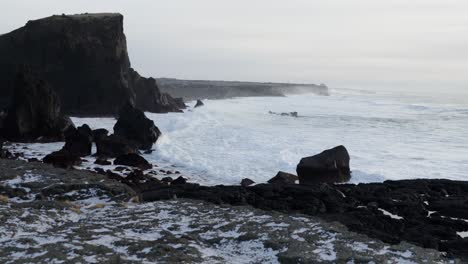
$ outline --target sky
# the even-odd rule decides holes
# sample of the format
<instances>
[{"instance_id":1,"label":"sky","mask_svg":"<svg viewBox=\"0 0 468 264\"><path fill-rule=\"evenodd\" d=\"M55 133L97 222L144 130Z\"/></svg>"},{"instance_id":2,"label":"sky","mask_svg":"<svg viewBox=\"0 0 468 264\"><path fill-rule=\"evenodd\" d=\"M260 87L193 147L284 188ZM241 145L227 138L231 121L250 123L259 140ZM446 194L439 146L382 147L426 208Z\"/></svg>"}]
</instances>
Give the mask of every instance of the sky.
<instances>
[{"instance_id":1,"label":"sky","mask_svg":"<svg viewBox=\"0 0 468 264\"><path fill-rule=\"evenodd\" d=\"M468 90L468 0L346 0L238 0L234 1L212 0L184 0L170 1L148 0L85 0L75 1L53 0L1 0L0 33L6 33L24 25L29 20L63 13L70 14L90 12L118 12L124 15L124 24L132 66L145 76L193 79L264 81L306 83L324 83L331 87L367 89Z\"/></svg>"}]
</instances>

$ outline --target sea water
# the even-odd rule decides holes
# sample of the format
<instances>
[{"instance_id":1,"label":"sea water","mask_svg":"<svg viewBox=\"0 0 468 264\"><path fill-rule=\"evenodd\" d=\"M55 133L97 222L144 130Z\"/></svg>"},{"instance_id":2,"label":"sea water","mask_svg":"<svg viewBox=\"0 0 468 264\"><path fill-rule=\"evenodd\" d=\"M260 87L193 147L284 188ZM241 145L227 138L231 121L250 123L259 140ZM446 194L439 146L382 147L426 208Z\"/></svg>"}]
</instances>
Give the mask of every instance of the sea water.
<instances>
[{"instance_id":1,"label":"sea water","mask_svg":"<svg viewBox=\"0 0 468 264\"><path fill-rule=\"evenodd\" d=\"M155 146L153 154L146 154L145 158L156 164L173 165L192 181L207 184L238 184L242 178L249 178L257 182L265 182L279 171L294 173L300 159L342 144L349 150L351 158L352 182L378 182L389 179L440 178L459 180L468 180L468 105L461 103L449 104L428 98L391 93L339 89L331 91L331 96L319 96L311 94L293 95L285 97L258 97L217 100L205 100L205 107L189 108L183 113L156 114L146 113L155 123L163 133ZM111 118L73 118L76 124L88 123L92 128L104 127L112 131L115 120ZM272 114L268 111L279 113L298 111L298 118Z\"/></svg>"}]
</instances>

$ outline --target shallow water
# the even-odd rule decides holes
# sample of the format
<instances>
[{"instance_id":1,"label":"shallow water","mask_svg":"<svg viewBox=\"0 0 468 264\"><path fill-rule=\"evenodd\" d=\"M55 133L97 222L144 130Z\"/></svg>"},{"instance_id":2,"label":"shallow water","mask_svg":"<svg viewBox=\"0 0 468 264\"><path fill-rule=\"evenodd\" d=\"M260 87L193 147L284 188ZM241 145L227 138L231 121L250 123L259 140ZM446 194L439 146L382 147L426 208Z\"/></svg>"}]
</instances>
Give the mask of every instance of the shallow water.
<instances>
[{"instance_id":1,"label":"shallow water","mask_svg":"<svg viewBox=\"0 0 468 264\"><path fill-rule=\"evenodd\" d=\"M145 157L157 164L173 164L182 172L191 176L191 180L206 184L238 184L241 178L247 177L259 182L265 181L275 175L278 170L293 172L301 157L309 156L341 144L346 146L351 156L351 167L353 171L353 182L371 182L389 179L424 178L442 178L468 180L468 141L465 134L468 129L468 105L442 104L440 100L386 93L373 93L354 90L332 90L332 96L298 95L283 97L262 97L221 100L206 100L203 107L188 110L184 113L157 114L147 113L163 133L156 146L156 151ZM104 127L110 130L115 122L112 118L74 118L75 124L88 123L92 128ZM299 112L299 118L269 114L268 112Z\"/></svg>"}]
</instances>

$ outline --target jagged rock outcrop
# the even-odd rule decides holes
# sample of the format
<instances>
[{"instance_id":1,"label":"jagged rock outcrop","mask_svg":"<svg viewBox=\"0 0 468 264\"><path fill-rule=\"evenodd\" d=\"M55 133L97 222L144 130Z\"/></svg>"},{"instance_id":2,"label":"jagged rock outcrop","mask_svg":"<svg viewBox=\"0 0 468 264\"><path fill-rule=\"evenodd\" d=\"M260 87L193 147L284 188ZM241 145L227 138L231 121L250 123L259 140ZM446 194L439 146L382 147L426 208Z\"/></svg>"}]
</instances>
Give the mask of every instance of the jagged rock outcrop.
<instances>
[{"instance_id":1,"label":"jagged rock outcrop","mask_svg":"<svg viewBox=\"0 0 468 264\"><path fill-rule=\"evenodd\" d=\"M144 113L140 110L134 107L129 103L122 108L119 113L119 117L117 122L114 126L114 134L121 137L125 138L136 145L140 149L146 150L151 149L153 145L157 140L161 134L160 130L157 128L152 120L146 117Z\"/></svg>"},{"instance_id":2,"label":"jagged rock outcrop","mask_svg":"<svg viewBox=\"0 0 468 264\"><path fill-rule=\"evenodd\" d=\"M119 14L84 14L80 15L58 15L28 22L25 26L14 31L0 36L0 102L5 105L9 103L14 92L13 78L17 65L22 64L28 65L41 74L59 96L65 113L76 115L113 115L129 100L145 111L160 112L178 111L177 104L171 96L160 92L153 78L144 78L131 68L123 26L123 16Z\"/></svg>"},{"instance_id":3,"label":"jagged rock outcrop","mask_svg":"<svg viewBox=\"0 0 468 264\"><path fill-rule=\"evenodd\" d=\"M114 135L109 135L111 136L106 136L97 141L96 142L96 150L97 148L96 156L106 158L111 158L131 153L135 153L138 151L137 148L126 139L122 137Z\"/></svg>"},{"instance_id":4,"label":"jagged rock outcrop","mask_svg":"<svg viewBox=\"0 0 468 264\"><path fill-rule=\"evenodd\" d=\"M11 141L21 141L25 142L36 141L58 141L63 140L65 130L74 126L70 118L62 114L60 100L56 93L52 90L48 84L29 68L25 67L21 67L17 75L14 86L15 90L14 96L6 117L5 117L1 131L2 136Z\"/></svg>"},{"instance_id":5,"label":"jagged rock outcrop","mask_svg":"<svg viewBox=\"0 0 468 264\"><path fill-rule=\"evenodd\" d=\"M68 131L67 129L65 138L66 140L65 144L63 148L71 153L80 157L91 155L93 138L92 130L90 128L87 124L85 124L77 128L70 128Z\"/></svg>"},{"instance_id":6,"label":"jagged rock outcrop","mask_svg":"<svg viewBox=\"0 0 468 264\"><path fill-rule=\"evenodd\" d=\"M173 98L169 95L165 93L161 93L158 87L154 78L145 78L140 76L136 71L131 68L129 71L129 84L134 90L137 96L136 97L135 105L139 108L145 111L153 112L157 113L174 112L181 112L182 107L181 102L185 105L182 98Z\"/></svg>"},{"instance_id":7,"label":"jagged rock outcrop","mask_svg":"<svg viewBox=\"0 0 468 264\"><path fill-rule=\"evenodd\" d=\"M337 146L337 147L324 151L319 154L310 157L302 158L296 169L299 179L300 184L304 184L333 183L340 183L349 181L351 177L350 164L349 166L350 157L347 150L344 146Z\"/></svg>"},{"instance_id":8,"label":"jagged rock outcrop","mask_svg":"<svg viewBox=\"0 0 468 264\"><path fill-rule=\"evenodd\" d=\"M201 100L197 100L195 106L194 104L194 108L200 107L205 105L204 104Z\"/></svg>"}]
</instances>

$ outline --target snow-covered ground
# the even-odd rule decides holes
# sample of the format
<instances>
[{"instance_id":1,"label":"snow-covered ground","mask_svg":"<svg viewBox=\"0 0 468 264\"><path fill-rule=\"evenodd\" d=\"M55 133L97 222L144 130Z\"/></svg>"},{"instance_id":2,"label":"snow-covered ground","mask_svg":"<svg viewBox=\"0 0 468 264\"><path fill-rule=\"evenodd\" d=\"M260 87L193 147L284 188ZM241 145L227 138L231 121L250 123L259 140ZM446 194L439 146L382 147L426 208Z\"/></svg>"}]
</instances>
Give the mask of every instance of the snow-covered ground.
<instances>
[{"instance_id":1,"label":"snow-covered ground","mask_svg":"<svg viewBox=\"0 0 468 264\"><path fill-rule=\"evenodd\" d=\"M447 263L441 254L434 250L419 248L409 244L389 245L362 235L350 232L339 223L327 223L317 218L301 215L289 215L256 209L246 206L221 206L199 201L180 199L139 204L132 191L125 186L107 179L101 175L83 171L54 169L41 163L0 160L0 188L8 193L10 197L0 195L0 263L105 263L109 262L142 263L278 263L282 262L367 263Z\"/></svg>"}]
</instances>

